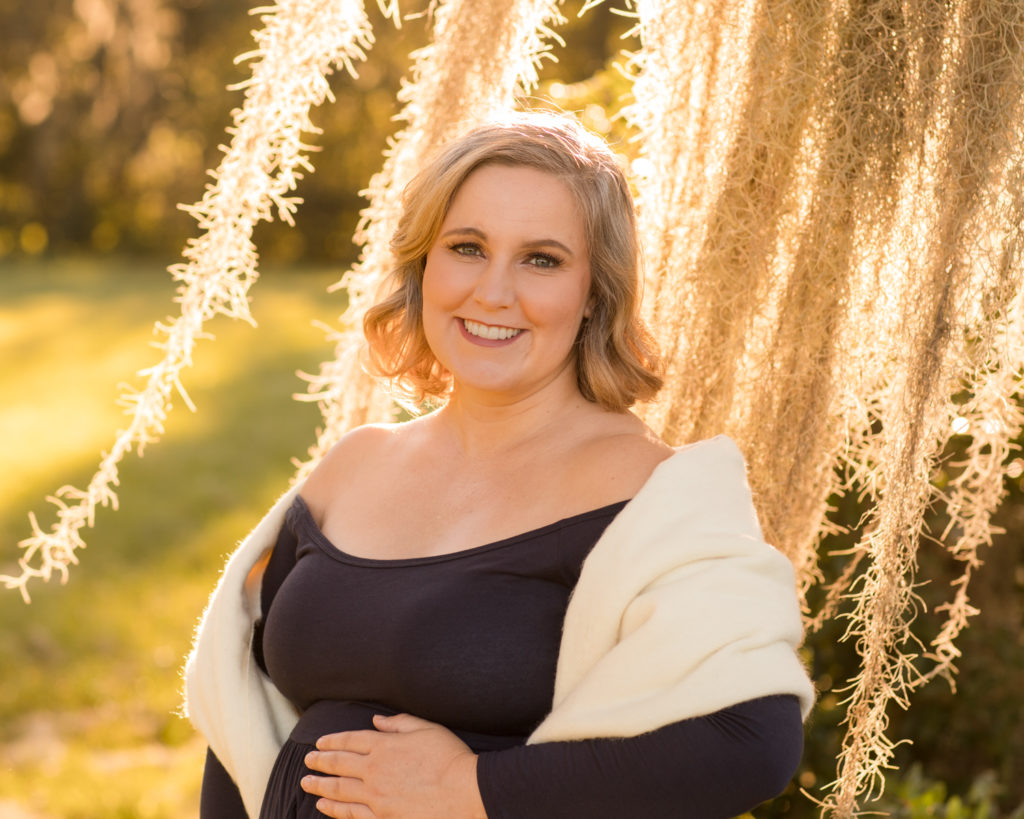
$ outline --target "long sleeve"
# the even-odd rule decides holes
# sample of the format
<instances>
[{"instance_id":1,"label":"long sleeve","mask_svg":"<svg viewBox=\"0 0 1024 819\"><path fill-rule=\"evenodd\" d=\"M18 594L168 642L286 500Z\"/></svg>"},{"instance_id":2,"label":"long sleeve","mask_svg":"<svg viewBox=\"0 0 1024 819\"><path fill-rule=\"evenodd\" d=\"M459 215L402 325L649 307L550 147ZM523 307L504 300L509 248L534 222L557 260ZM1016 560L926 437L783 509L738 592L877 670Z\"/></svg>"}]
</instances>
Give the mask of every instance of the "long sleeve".
<instances>
[{"instance_id":1,"label":"long sleeve","mask_svg":"<svg viewBox=\"0 0 1024 819\"><path fill-rule=\"evenodd\" d=\"M628 816L644 819L727 819L745 812L782 791L797 768L802 750L803 735L800 705L796 696L780 694L744 702L705 716L687 719L632 738L609 738L540 743L480 755L476 774L488 819L609 819Z\"/></svg>"},{"instance_id":2,"label":"long sleeve","mask_svg":"<svg viewBox=\"0 0 1024 819\"><path fill-rule=\"evenodd\" d=\"M200 819L249 819L247 814L239 790L212 750L207 749L200 799Z\"/></svg>"}]
</instances>

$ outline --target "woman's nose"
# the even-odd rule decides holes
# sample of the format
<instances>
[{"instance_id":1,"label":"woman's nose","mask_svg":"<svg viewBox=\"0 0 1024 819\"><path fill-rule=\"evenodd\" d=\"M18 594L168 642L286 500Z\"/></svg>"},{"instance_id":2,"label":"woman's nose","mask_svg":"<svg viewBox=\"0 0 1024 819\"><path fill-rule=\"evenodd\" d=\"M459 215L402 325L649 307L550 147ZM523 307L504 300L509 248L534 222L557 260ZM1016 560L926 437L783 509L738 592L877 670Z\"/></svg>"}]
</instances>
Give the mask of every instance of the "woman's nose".
<instances>
[{"instance_id":1,"label":"woman's nose","mask_svg":"<svg viewBox=\"0 0 1024 819\"><path fill-rule=\"evenodd\" d=\"M474 296L475 300L482 305L492 308L506 307L511 305L515 300L514 275L509 264L498 260L489 260L477 281Z\"/></svg>"}]
</instances>

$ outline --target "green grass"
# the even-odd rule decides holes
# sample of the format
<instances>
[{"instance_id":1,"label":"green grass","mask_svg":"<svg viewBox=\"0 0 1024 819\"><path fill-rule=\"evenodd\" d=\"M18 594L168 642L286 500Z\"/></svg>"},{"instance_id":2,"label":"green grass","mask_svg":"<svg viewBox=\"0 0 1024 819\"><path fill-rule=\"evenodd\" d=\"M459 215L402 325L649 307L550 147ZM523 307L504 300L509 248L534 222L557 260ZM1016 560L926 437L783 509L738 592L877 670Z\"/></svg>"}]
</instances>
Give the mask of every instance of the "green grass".
<instances>
[{"instance_id":1,"label":"green grass","mask_svg":"<svg viewBox=\"0 0 1024 819\"><path fill-rule=\"evenodd\" d=\"M122 464L119 511L101 510L67 585L37 583L29 587L34 601L27 607L16 592L0 589L0 816L75 819L121 817L195 817L204 744L177 714L180 669L193 628L225 556L287 484L293 457L304 457L320 418L315 406L290 398L306 388L295 371L313 371L332 350L312 321L332 322L344 307L340 296L325 293L340 271L267 271L251 291L258 328L221 318L210 323L216 340L201 341L183 380L199 411L193 415L178 400L162 441ZM153 322L174 313L174 284L159 263L83 260L0 264L0 431L4 467L0 472L0 573L14 572L19 540L30 534L27 513L33 509L46 527L54 517L43 497L66 483L84 486L125 419L116 403L121 382L140 384L134 372L159 360L160 352L150 346Z\"/></svg>"}]
</instances>

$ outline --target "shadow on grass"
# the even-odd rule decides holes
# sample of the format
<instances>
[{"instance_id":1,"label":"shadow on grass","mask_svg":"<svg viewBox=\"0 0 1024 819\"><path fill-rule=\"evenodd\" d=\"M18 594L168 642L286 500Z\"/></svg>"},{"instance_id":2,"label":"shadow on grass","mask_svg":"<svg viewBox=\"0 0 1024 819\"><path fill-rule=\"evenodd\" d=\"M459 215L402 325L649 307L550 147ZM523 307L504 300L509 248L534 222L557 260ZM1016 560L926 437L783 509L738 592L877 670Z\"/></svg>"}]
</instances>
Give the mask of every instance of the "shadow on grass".
<instances>
[{"instance_id":1,"label":"shadow on grass","mask_svg":"<svg viewBox=\"0 0 1024 819\"><path fill-rule=\"evenodd\" d=\"M269 288L262 308L271 318L258 330L231 324L223 325L225 339L197 352L197 383L190 391L200 409L194 416L176 402L162 441L147 448L144 457L128 456L120 467L119 510L99 509L94 527L82 533L89 547L79 553L80 565L71 567L69 584L33 582L29 588L33 602L26 607L17 592L0 589L0 665L4 670L0 696L0 742L14 716L39 709L75 709L118 700L166 712L177 706L177 672L197 620L224 558L286 486L294 470L290 458L304 457L321 417L314 405L296 402L290 396L304 389L295 369L314 370L327 345L318 350L308 341L320 331L296 334L280 322L305 310L305 286ZM19 485L0 503L0 573L14 574L20 552L15 543L31 533L27 513L34 510L44 530L51 528L56 510L42 499L66 482L82 488L90 480L101 456L97 453L67 461L57 476L50 469ZM88 304L98 291L87 287L68 297ZM52 279L48 287L21 287L24 295L53 288ZM144 300L149 313L161 299ZM106 292L117 288L103 281Z\"/></svg>"},{"instance_id":2,"label":"shadow on grass","mask_svg":"<svg viewBox=\"0 0 1024 819\"><path fill-rule=\"evenodd\" d=\"M227 384L215 421L200 435L182 440L173 436L123 467L120 511L102 510L85 538L89 544L66 585L34 583L30 588L34 603L27 607L16 592L8 591L0 598L0 665L5 669L0 701L0 724L11 725L13 716L34 710L90 708L115 700L166 713L177 707L178 669L187 650L193 629L225 556L286 486L293 469L288 458L301 453L311 440L316 414L315 407L248 401L246 392ZM275 360L242 375L271 387L281 378ZM54 487L31 486L10 505L26 509ZM27 531L27 521L21 517L3 522L0 532ZM84 464L74 477L87 479L93 465Z\"/></svg>"}]
</instances>

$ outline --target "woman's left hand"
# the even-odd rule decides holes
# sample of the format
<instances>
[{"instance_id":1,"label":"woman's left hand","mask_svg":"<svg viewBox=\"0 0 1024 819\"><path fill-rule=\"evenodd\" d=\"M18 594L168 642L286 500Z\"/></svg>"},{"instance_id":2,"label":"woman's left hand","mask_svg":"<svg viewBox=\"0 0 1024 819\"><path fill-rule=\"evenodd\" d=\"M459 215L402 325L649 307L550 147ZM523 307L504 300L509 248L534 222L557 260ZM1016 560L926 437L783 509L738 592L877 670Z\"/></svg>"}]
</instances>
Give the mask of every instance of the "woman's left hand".
<instances>
[{"instance_id":1,"label":"woman's left hand","mask_svg":"<svg viewBox=\"0 0 1024 819\"><path fill-rule=\"evenodd\" d=\"M335 819L486 819L476 780L476 755L446 727L406 714L390 717L376 715L373 720L377 731L352 731L326 735L317 742L317 751L310 752L305 760L308 767L328 776L305 776L301 784L304 790L321 798L317 804L318 810Z\"/></svg>"}]
</instances>

